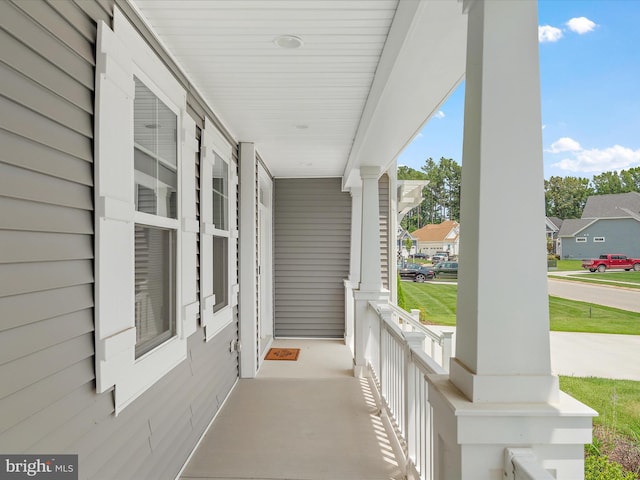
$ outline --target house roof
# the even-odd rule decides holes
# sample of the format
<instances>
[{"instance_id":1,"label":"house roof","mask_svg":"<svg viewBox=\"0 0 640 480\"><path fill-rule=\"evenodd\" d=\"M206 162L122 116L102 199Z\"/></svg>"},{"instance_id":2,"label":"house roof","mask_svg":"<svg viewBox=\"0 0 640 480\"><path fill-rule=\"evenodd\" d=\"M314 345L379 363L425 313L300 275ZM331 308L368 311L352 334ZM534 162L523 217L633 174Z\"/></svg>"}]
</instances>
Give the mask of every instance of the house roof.
<instances>
[{"instance_id":1,"label":"house roof","mask_svg":"<svg viewBox=\"0 0 640 480\"><path fill-rule=\"evenodd\" d=\"M636 192L631 192L627 193L617 194L597 195L588 197L587 201L582 214L582 219L607 218L636 217L640 215L640 193Z\"/></svg>"},{"instance_id":2,"label":"house roof","mask_svg":"<svg viewBox=\"0 0 640 480\"><path fill-rule=\"evenodd\" d=\"M419 229L412 232L411 234L420 241L425 242L435 242L447 240L455 240L459 234L458 229L459 225L456 221L448 220L438 224L429 224Z\"/></svg>"},{"instance_id":3,"label":"house roof","mask_svg":"<svg viewBox=\"0 0 640 480\"><path fill-rule=\"evenodd\" d=\"M155 0L128 0L191 82L195 91L213 108L218 119L237 141L254 143L258 154L274 177L305 177L342 176L345 188L360 184L360 166L372 166L385 170L461 82L465 71L467 17L459 1L339 0L219 0L215 1Z\"/></svg>"},{"instance_id":4,"label":"house roof","mask_svg":"<svg viewBox=\"0 0 640 480\"><path fill-rule=\"evenodd\" d=\"M548 222L549 222L554 226L556 227L556 230L559 230L563 223L563 220L557 217L546 217Z\"/></svg>"},{"instance_id":5,"label":"house roof","mask_svg":"<svg viewBox=\"0 0 640 480\"><path fill-rule=\"evenodd\" d=\"M577 233L596 221L596 219L567 219L563 221L558 234L559 237L570 237L576 235Z\"/></svg>"}]
</instances>

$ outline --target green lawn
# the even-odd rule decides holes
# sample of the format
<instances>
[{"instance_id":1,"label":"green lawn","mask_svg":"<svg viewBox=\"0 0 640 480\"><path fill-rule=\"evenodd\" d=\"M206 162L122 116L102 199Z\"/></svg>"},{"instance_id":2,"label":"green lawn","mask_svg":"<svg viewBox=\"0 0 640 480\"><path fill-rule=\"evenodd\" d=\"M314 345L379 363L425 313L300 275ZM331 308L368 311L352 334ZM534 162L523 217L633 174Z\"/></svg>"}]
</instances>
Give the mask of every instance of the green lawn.
<instances>
[{"instance_id":1,"label":"green lawn","mask_svg":"<svg viewBox=\"0 0 640 480\"><path fill-rule=\"evenodd\" d=\"M556 278L594 284L616 286L630 288L640 289L640 272L612 271L608 273L597 273L564 275L564 276L550 274L550 278Z\"/></svg>"},{"instance_id":2,"label":"green lawn","mask_svg":"<svg viewBox=\"0 0 640 480\"><path fill-rule=\"evenodd\" d=\"M566 331L595 333L626 334L640 335L640 313L632 312L554 297L549 297L550 313L550 328L554 331ZM417 308L421 310L421 319L427 323L445 325L455 325L457 285L449 285L425 283L402 282L402 288L404 292L407 310Z\"/></svg>"},{"instance_id":3,"label":"green lawn","mask_svg":"<svg viewBox=\"0 0 640 480\"><path fill-rule=\"evenodd\" d=\"M608 431L615 432L630 437L636 441L640 441L640 382L636 381L607 379L591 377L587 378L560 376L560 383L561 389L598 412L599 416L594 419L594 426L602 426Z\"/></svg>"},{"instance_id":4,"label":"green lawn","mask_svg":"<svg viewBox=\"0 0 640 480\"><path fill-rule=\"evenodd\" d=\"M582 259L572 259L570 260L557 260L557 271L569 271L582 270Z\"/></svg>"}]
</instances>

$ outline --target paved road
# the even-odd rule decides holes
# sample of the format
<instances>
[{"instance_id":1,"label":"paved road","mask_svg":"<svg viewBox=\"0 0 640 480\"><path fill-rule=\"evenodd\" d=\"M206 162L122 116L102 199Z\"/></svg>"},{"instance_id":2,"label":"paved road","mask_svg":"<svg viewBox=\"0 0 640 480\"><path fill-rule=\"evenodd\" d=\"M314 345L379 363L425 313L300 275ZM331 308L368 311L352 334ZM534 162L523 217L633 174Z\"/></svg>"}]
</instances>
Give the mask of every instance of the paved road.
<instances>
[{"instance_id":1,"label":"paved road","mask_svg":"<svg viewBox=\"0 0 640 480\"><path fill-rule=\"evenodd\" d=\"M607 306L640 313L640 289L632 289L618 288L610 286L593 285L582 282L576 282L559 280L548 278L548 288L549 294L554 296L601 305Z\"/></svg>"}]
</instances>

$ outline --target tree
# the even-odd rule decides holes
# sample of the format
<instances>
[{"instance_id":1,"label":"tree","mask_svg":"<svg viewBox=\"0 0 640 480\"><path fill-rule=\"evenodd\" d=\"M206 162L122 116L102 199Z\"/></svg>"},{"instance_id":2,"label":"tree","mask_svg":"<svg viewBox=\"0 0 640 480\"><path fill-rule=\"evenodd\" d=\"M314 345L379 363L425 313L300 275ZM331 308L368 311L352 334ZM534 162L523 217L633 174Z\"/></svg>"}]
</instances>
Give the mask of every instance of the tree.
<instances>
[{"instance_id":1,"label":"tree","mask_svg":"<svg viewBox=\"0 0 640 480\"><path fill-rule=\"evenodd\" d=\"M623 183L618 172L614 171L606 172L599 175L595 175L592 180L595 192L596 195L624 193L626 191L623 187Z\"/></svg>"},{"instance_id":2,"label":"tree","mask_svg":"<svg viewBox=\"0 0 640 480\"><path fill-rule=\"evenodd\" d=\"M413 231L427 224L436 224L448 219L459 221L460 207L461 166L453 160L442 157L437 164L432 158L425 159L425 164L421 167L422 173L405 166L398 167L398 180L409 179L429 180L428 184L423 190L423 200L421 204L403 218L402 225L407 231Z\"/></svg>"},{"instance_id":3,"label":"tree","mask_svg":"<svg viewBox=\"0 0 640 480\"><path fill-rule=\"evenodd\" d=\"M397 180L426 180L426 174L420 171L414 169L410 167L402 165L398 167L397 172Z\"/></svg>"},{"instance_id":4,"label":"tree","mask_svg":"<svg viewBox=\"0 0 640 480\"><path fill-rule=\"evenodd\" d=\"M629 192L633 191L640 192L640 167L637 167L626 170L622 170L620 173L620 177L623 187L624 191Z\"/></svg>"},{"instance_id":5,"label":"tree","mask_svg":"<svg viewBox=\"0 0 640 480\"><path fill-rule=\"evenodd\" d=\"M577 177L566 177L552 176L549 180L545 180L544 184L545 192L545 207L546 215L561 218L561 219L580 218L588 197L593 194L589 179Z\"/></svg>"},{"instance_id":6,"label":"tree","mask_svg":"<svg viewBox=\"0 0 640 480\"><path fill-rule=\"evenodd\" d=\"M460 209L461 166L452 159L442 157L437 165L431 157L427 159L422 169L426 174L429 183L425 189L425 223L440 223L445 220L452 220L459 221Z\"/></svg>"}]
</instances>

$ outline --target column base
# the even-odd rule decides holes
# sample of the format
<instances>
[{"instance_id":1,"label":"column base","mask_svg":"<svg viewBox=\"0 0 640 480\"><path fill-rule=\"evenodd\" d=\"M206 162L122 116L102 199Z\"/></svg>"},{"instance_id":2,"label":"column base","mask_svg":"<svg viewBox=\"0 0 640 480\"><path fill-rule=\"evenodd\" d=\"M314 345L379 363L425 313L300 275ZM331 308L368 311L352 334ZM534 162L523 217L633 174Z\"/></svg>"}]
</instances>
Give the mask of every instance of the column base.
<instances>
[{"instance_id":1,"label":"column base","mask_svg":"<svg viewBox=\"0 0 640 480\"><path fill-rule=\"evenodd\" d=\"M549 471L556 480L582 479L584 474L584 445L591 442L592 430L592 417L597 415L595 411L562 392L555 403L536 402L528 403L473 403L452 384L447 375L428 375L429 389L429 401L432 407L435 476L435 480L495 480L505 478L505 453L507 448L527 448L533 452L544 469Z\"/></svg>"},{"instance_id":2,"label":"column base","mask_svg":"<svg viewBox=\"0 0 640 480\"><path fill-rule=\"evenodd\" d=\"M472 372L456 358L450 358L450 379L472 402L481 403L528 403L533 402L554 403L558 401L559 387L558 376L550 375L479 375Z\"/></svg>"}]
</instances>

